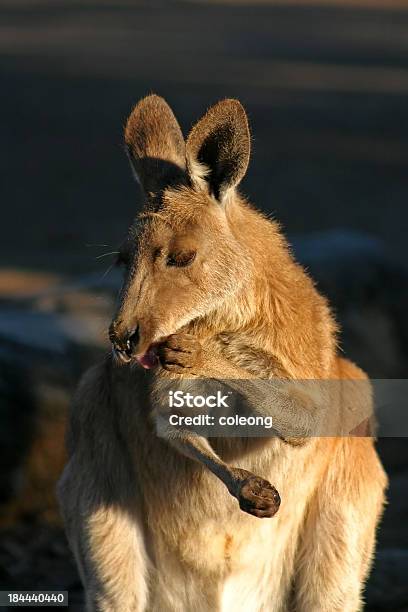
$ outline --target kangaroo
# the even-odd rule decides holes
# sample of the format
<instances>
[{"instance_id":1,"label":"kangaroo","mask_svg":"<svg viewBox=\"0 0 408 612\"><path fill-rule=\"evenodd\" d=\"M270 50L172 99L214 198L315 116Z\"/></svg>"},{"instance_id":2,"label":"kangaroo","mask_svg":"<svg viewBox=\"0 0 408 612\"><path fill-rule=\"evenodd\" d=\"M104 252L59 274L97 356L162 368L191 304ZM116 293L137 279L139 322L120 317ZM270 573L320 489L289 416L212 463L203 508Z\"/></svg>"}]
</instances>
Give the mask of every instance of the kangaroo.
<instances>
[{"instance_id":1,"label":"kangaroo","mask_svg":"<svg viewBox=\"0 0 408 612\"><path fill-rule=\"evenodd\" d=\"M68 538L84 585L88 610L135 612L353 612L362 609L362 592L374 552L376 527L382 512L387 479L375 450L368 422L372 403L369 381L359 368L337 354L336 326L329 307L301 266L296 263L277 224L254 209L236 190L247 169L250 153L250 134L245 110L237 100L224 100L209 109L193 128L185 142L173 112L163 99L153 94L141 100L132 111L125 128L125 142L132 169L145 194L145 206L122 245L119 258L125 273L119 304L109 331L113 352L84 375L73 403L68 434L69 459L57 488ZM220 380L242 396L257 414L272 415L276 435L268 437L206 437L169 424L162 401L168 388L187 388L193 381ZM346 405L359 417L351 423L344 417ZM311 381L311 387L298 387L299 381ZM259 384L271 382L266 394ZM324 427L335 420L336 431Z\"/></svg>"}]
</instances>

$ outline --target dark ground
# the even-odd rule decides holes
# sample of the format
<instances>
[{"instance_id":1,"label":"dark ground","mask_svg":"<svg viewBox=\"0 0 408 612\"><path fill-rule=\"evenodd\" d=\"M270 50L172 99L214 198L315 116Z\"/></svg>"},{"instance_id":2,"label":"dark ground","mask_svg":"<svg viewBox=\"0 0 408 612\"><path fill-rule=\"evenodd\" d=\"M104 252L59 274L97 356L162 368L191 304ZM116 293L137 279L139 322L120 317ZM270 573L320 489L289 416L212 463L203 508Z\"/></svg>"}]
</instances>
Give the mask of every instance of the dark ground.
<instances>
[{"instance_id":1,"label":"dark ground","mask_svg":"<svg viewBox=\"0 0 408 612\"><path fill-rule=\"evenodd\" d=\"M116 249L137 209L138 196L122 148L122 128L132 104L152 90L167 98L186 132L210 104L223 97L238 97L248 109L253 131L253 158L243 189L252 201L281 220L290 235L342 228L361 231L381 239L390 257L408 266L406 239L408 224L408 10L390 8L386 0L375 8L331 6L283 4L179 2L10 0L0 2L0 147L1 189L0 257L2 268L17 271L38 270L71 276L95 271L102 276L110 262L97 256ZM408 572L400 576L401 567L408 568L408 461L405 440L385 440L379 445L391 477L390 504L379 536L378 569L388 554L386 576L372 577L368 610L408 611ZM17 588L70 587L73 600L80 600L80 588L60 531L41 526L32 518L14 524L0 534L0 584ZM390 554L397 559L395 567L389 562Z\"/></svg>"}]
</instances>

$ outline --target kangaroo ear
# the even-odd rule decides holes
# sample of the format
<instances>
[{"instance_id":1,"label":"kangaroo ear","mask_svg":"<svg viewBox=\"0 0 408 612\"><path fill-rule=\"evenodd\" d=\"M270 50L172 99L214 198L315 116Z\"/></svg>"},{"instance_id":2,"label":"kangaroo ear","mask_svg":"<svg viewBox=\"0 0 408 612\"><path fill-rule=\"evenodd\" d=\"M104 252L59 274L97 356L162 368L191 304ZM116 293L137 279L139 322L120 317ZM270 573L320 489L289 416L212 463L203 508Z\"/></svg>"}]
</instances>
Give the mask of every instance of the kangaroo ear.
<instances>
[{"instance_id":1,"label":"kangaroo ear","mask_svg":"<svg viewBox=\"0 0 408 612\"><path fill-rule=\"evenodd\" d=\"M247 169L250 155L250 135L247 117L244 108L238 100L226 99L211 107L192 129L187 140L186 151L187 170L191 181L198 188L205 188L221 202L229 190L235 187L242 179Z\"/></svg>"},{"instance_id":2,"label":"kangaroo ear","mask_svg":"<svg viewBox=\"0 0 408 612\"><path fill-rule=\"evenodd\" d=\"M185 142L179 125L171 109L164 99L156 95L149 95L140 101L134 108L127 121L124 135L127 152L136 177L146 194L153 197L169 186L174 186L185 179Z\"/></svg>"}]
</instances>

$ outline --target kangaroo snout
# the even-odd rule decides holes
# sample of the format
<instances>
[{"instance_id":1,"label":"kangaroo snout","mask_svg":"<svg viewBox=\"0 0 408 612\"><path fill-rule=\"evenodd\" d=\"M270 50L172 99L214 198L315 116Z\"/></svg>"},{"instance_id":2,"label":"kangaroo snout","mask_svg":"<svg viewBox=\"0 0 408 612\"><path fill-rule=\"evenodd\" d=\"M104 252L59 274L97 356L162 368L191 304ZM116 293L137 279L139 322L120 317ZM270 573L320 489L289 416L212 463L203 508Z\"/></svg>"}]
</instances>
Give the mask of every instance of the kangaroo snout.
<instances>
[{"instance_id":1,"label":"kangaroo snout","mask_svg":"<svg viewBox=\"0 0 408 612\"><path fill-rule=\"evenodd\" d=\"M109 336L115 356L119 358L123 362L127 363L135 356L139 342L139 327L137 324L135 327L129 328L121 326L115 321L113 321L109 329Z\"/></svg>"},{"instance_id":2,"label":"kangaroo snout","mask_svg":"<svg viewBox=\"0 0 408 612\"><path fill-rule=\"evenodd\" d=\"M112 345L113 352L117 359L124 363L128 363L135 359L143 368L148 369L155 367L158 363L157 349L158 343L151 344L145 351L141 350L141 342L140 325L129 328L125 327L113 320L109 330L109 335Z\"/></svg>"}]
</instances>

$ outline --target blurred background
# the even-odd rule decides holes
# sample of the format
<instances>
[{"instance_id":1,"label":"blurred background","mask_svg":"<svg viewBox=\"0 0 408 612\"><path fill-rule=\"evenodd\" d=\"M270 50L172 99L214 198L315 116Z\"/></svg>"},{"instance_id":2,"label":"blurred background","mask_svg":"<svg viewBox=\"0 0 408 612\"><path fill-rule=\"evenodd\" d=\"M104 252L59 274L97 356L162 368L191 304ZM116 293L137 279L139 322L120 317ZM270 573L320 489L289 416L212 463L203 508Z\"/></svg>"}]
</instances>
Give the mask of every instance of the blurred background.
<instances>
[{"instance_id":1,"label":"blurred background","mask_svg":"<svg viewBox=\"0 0 408 612\"><path fill-rule=\"evenodd\" d=\"M406 378L408 370L408 250L408 0L227 0L223 1L97 0L0 0L1 223L0 232L0 589L69 589L71 610L81 610L83 592L62 532L54 496L55 483L65 459L63 438L70 396L83 370L108 349L106 330L121 279L113 265L114 255L141 201L123 150L122 133L127 115L139 98L153 91L167 98L186 133L208 106L223 97L238 97L246 107L252 124L253 158L242 188L252 202L280 220L297 256L330 300L343 329L340 348L375 378ZM408 612L408 445L403 438L380 438L378 448L390 476L389 503L378 535L379 545L367 592L367 611Z\"/></svg>"}]
</instances>

